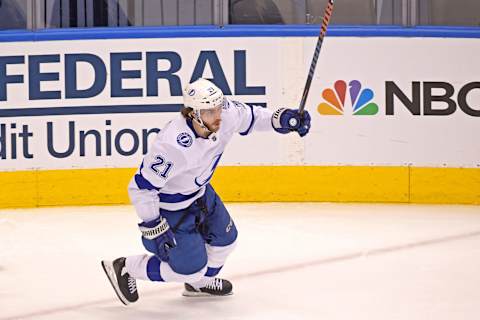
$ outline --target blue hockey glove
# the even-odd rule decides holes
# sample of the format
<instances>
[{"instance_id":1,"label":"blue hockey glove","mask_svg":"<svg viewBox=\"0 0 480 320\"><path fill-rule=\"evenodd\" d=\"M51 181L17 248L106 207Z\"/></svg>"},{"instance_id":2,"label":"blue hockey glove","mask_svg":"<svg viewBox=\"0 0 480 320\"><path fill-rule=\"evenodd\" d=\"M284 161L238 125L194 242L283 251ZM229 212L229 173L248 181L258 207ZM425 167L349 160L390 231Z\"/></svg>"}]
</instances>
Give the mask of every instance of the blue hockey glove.
<instances>
[{"instance_id":1,"label":"blue hockey glove","mask_svg":"<svg viewBox=\"0 0 480 320\"><path fill-rule=\"evenodd\" d=\"M168 256L168 251L176 246L176 243L173 231L171 230L169 225L166 219L161 216L155 220L148 222L143 222L138 225L140 230L142 234L142 242L145 248L150 252L154 253L161 260L167 262L169 257Z\"/></svg>"},{"instance_id":2,"label":"blue hockey glove","mask_svg":"<svg viewBox=\"0 0 480 320\"><path fill-rule=\"evenodd\" d=\"M272 125L275 131L284 134L294 131L298 132L300 137L304 137L308 133L311 126L311 118L308 111L304 110L303 115L301 115L298 109L291 109L281 108L274 112L272 119Z\"/></svg>"}]
</instances>

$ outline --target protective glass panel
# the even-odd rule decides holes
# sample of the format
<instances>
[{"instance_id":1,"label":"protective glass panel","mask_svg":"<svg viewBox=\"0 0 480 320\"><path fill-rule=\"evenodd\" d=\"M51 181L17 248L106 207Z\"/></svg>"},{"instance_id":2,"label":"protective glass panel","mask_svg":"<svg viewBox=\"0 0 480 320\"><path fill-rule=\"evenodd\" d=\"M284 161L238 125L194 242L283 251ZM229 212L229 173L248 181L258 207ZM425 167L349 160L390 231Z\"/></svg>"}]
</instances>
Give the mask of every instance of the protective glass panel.
<instances>
[{"instance_id":1,"label":"protective glass panel","mask_svg":"<svg viewBox=\"0 0 480 320\"><path fill-rule=\"evenodd\" d=\"M370 25L376 23L376 7L375 5L376 1L372 0L343 0L341 1L336 1L335 4L334 14L332 16L331 24L351 24ZM327 0L307 0L307 15L306 17L307 23L320 24L323 18L324 9L327 3Z\"/></svg>"},{"instance_id":2,"label":"protective glass panel","mask_svg":"<svg viewBox=\"0 0 480 320\"><path fill-rule=\"evenodd\" d=\"M44 0L38 2L39 19L45 22L37 25L41 28L43 27L52 28L79 27L105 27L128 26L151 26L174 25L196 25L213 24L214 7L215 0ZM45 11L44 17L40 14Z\"/></svg>"},{"instance_id":3,"label":"protective glass panel","mask_svg":"<svg viewBox=\"0 0 480 320\"><path fill-rule=\"evenodd\" d=\"M0 29L23 29L27 28L27 0L0 0Z\"/></svg>"},{"instance_id":4,"label":"protective glass panel","mask_svg":"<svg viewBox=\"0 0 480 320\"><path fill-rule=\"evenodd\" d=\"M419 18L420 24L425 25L474 26L480 26L480 0L454 0L456 1L448 0L420 0L419 6Z\"/></svg>"},{"instance_id":5,"label":"protective glass panel","mask_svg":"<svg viewBox=\"0 0 480 320\"><path fill-rule=\"evenodd\" d=\"M134 25L130 22L134 20L134 1L130 0L47 0L36 2L37 28L57 28L80 27L106 27L127 26Z\"/></svg>"},{"instance_id":6,"label":"protective glass panel","mask_svg":"<svg viewBox=\"0 0 480 320\"><path fill-rule=\"evenodd\" d=\"M122 13L125 17L123 19L127 25L144 26L183 25L209 25L213 24L214 18L214 7L216 2L213 0L118 0L119 27L125 25L122 21Z\"/></svg>"},{"instance_id":7,"label":"protective glass panel","mask_svg":"<svg viewBox=\"0 0 480 320\"><path fill-rule=\"evenodd\" d=\"M283 2L285 1L262 0L230 0L230 12L229 12L231 24L284 24L286 19L291 19L291 15L295 15L299 11L303 9L300 7L295 6L296 1L291 1L292 5L285 11L282 15L281 9L285 9L277 4L279 2Z\"/></svg>"},{"instance_id":8,"label":"protective glass panel","mask_svg":"<svg viewBox=\"0 0 480 320\"><path fill-rule=\"evenodd\" d=\"M327 4L327 0L230 0L230 24L318 24L322 21L324 10ZM395 21L393 12L395 0L344 0L335 2L335 10L331 24L377 24L377 20L381 21L382 14L388 16L384 23L390 24Z\"/></svg>"}]
</instances>

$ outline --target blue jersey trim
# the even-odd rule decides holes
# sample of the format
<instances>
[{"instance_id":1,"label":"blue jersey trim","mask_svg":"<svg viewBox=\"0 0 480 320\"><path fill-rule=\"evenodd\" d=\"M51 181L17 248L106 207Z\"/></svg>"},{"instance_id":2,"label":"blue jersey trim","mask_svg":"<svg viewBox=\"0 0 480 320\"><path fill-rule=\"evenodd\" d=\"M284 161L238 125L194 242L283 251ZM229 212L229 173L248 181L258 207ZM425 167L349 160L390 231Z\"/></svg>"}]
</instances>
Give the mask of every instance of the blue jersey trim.
<instances>
[{"instance_id":1,"label":"blue jersey trim","mask_svg":"<svg viewBox=\"0 0 480 320\"><path fill-rule=\"evenodd\" d=\"M147 274L148 278L152 281L159 281L164 282L164 280L161 276L160 271L160 265L161 261L155 256L151 256L153 257L150 257L147 263Z\"/></svg>"},{"instance_id":2,"label":"blue jersey trim","mask_svg":"<svg viewBox=\"0 0 480 320\"><path fill-rule=\"evenodd\" d=\"M254 118L253 106L249 105L247 106L250 107L251 113L251 117L252 117L248 128L244 132L238 133L243 136L247 135L250 131L254 123L255 117Z\"/></svg>"},{"instance_id":3,"label":"blue jersey trim","mask_svg":"<svg viewBox=\"0 0 480 320\"><path fill-rule=\"evenodd\" d=\"M22 117L64 115L106 114L137 113L148 113L171 112L178 112L183 105L181 104L145 104L141 105L120 105L98 106L85 106L63 107L52 107L28 108L0 109L0 117Z\"/></svg>"},{"instance_id":4,"label":"blue jersey trim","mask_svg":"<svg viewBox=\"0 0 480 320\"><path fill-rule=\"evenodd\" d=\"M10 30L0 31L0 42L50 41L54 40L78 40L111 39L170 38L247 37L317 37L319 33L319 25L236 25L212 26L169 26L147 27L122 27L108 28L104 27L88 28L75 28L28 30ZM428 26L409 27L386 25L334 25L328 29L328 36L335 37L418 37L463 38L480 38L480 27Z\"/></svg>"},{"instance_id":5,"label":"blue jersey trim","mask_svg":"<svg viewBox=\"0 0 480 320\"><path fill-rule=\"evenodd\" d=\"M177 203L185 201L190 199L194 197L199 193L201 189L200 189L195 192L187 195L186 195L178 193L179 194L171 194L159 193L159 196L160 202L165 203Z\"/></svg>"},{"instance_id":6,"label":"blue jersey trim","mask_svg":"<svg viewBox=\"0 0 480 320\"><path fill-rule=\"evenodd\" d=\"M208 267L206 272L205 275L205 276L209 277L213 277L217 275L221 270L224 267L222 266L217 268L212 267Z\"/></svg>"},{"instance_id":7,"label":"blue jersey trim","mask_svg":"<svg viewBox=\"0 0 480 320\"><path fill-rule=\"evenodd\" d=\"M208 178L204 180L205 181L199 183L197 180L200 177L196 177L194 181L197 186L200 187L201 187L208 183L212 177L219 162L223 154L222 152L221 154L220 154L216 156L217 158L213 164L211 171L211 173Z\"/></svg>"},{"instance_id":8,"label":"blue jersey trim","mask_svg":"<svg viewBox=\"0 0 480 320\"><path fill-rule=\"evenodd\" d=\"M134 178L138 188L142 190L154 190L158 191L161 189L155 186L144 177L141 172L144 166L142 161L138 174L135 174Z\"/></svg>"},{"instance_id":9,"label":"blue jersey trim","mask_svg":"<svg viewBox=\"0 0 480 320\"><path fill-rule=\"evenodd\" d=\"M140 174L136 174L134 178L138 188L142 190L154 190L158 191L161 189L157 187L156 187L152 184Z\"/></svg>"}]
</instances>

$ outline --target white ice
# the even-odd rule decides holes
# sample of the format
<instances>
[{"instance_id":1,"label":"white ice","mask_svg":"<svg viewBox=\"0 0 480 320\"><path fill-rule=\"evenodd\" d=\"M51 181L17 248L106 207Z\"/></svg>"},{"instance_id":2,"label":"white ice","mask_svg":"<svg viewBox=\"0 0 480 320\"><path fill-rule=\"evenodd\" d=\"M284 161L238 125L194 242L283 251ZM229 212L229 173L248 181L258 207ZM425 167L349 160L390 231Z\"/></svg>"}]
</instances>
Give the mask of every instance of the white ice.
<instances>
[{"instance_id":1,"label":"white ice","mask_svg":"<svg viewBox=\"0 0 480 320\"><path fill-rule=\"evenodd\" d=\"M13 319L89 319L135 320L148 319L208 319L288 319L425 320L480 319L480 206L457 206L277 203L273 204L226 204L239 229L239 244L222 271L221 275L234 283L234 296L219 298L187 298L181 296L182 284L138 282L140 298L136 304L125 307L117 299L100 266L100 260L144 252L136 227L137 219L131 206L52 208L0 210L0 320Z\"/></svg>"}]
</instances>

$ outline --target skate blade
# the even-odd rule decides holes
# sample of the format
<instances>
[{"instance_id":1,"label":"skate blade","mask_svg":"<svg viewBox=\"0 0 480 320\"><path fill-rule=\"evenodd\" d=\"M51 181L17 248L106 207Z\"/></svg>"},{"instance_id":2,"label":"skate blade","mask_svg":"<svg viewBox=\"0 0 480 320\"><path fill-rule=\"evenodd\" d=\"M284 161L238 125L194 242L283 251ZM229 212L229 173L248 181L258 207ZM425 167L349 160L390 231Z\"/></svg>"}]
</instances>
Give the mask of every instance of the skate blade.
<instances>
[{"instance_id":1,"label":"skate blade","mask_svg":"<svg viewBox=\"0 0 480 320\"><path fill-rule=\"evenodd\" d=\"M228 296L233 295L233 292L227 293L229 294L219 295L215 295L203 292L190 291L184 290L182 294L182 296L189 297L224 297Z\"/></svg>"},{"instance_id":2,"label":"skate blade","mask_svg":"<svg viewBox=\"0 0 480 320\"><path fill-rule=\"evenodd\" d=\"M101 261L101 265L115 292L120 301L125 305L128 305L130 302L122 295L119 286L118 288L118 283L116 275L113 267L113 263L110 261Z\"/></svg>"}]
</instances>

